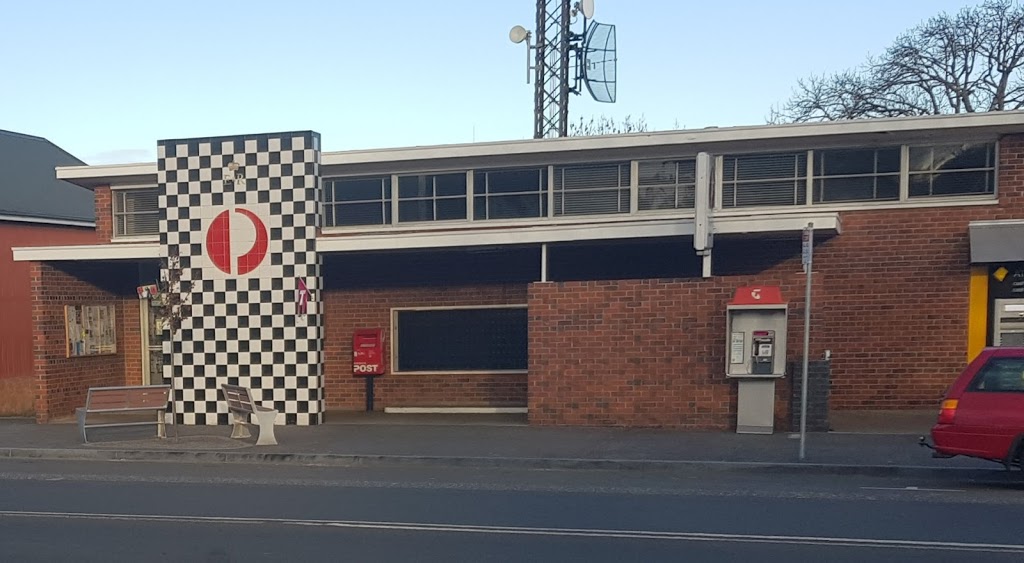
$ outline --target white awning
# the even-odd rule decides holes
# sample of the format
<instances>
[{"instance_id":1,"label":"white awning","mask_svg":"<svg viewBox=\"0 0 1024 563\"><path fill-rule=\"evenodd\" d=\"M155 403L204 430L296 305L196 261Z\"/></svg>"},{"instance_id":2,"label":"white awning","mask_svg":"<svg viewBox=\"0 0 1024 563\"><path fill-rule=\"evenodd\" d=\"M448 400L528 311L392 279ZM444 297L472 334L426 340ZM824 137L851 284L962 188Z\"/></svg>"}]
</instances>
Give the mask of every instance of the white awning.
<instances>
[{"instance_id":1,"label":"white awning","mask_svg":"<svg viewBox=\"0 0 1024 563\"><path fill-rule=\"evenodd\" d=\"M971 263L1024 262L1024 220L1008 220L1006 221L981 221L971 222L969 226Z\"/></svg>"}]
</instances>

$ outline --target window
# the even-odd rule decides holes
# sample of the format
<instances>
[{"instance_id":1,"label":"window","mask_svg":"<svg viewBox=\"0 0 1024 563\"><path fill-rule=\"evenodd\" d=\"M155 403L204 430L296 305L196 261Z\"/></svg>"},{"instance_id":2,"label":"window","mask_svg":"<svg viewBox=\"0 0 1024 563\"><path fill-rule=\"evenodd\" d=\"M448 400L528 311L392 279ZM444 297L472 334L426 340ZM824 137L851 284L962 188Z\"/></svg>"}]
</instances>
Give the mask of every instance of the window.
<instances>
[{"instance_id":1,"label":"window","mask_svg":"<svg viewBox=\"0 0 1024 563\"><path fill-rule=\"evenodd\" d=\"M909 197L949 196L979 194L992 194L995 190L995 143L964 144L933 146L910 146L909 151L910 166L909 175Z\"/></svg>"},{"instance_id":2,"label":"window","mask_svg":"<svg viewBox=\"0 0 1024 563\"><path fill-rule=\"evenodd\" d=\"M996 357L987 362L969 386L972 391L995 392L1024 392L1024 358L1000 358Z\"/></svg>"},{"instance_id":3,"label":"window","mask_svg":"<svg viewBox=\"0 0 1024 563\"><path fill-rule=\"evenodd\" d=\"M147 236L159 234L159 191L154 187L134 189L116 189L112 191L113 199L114 233L115 237Z\"/></svg>"},{"instance_id":4,"label":"window","mask_svg":"<svg viewBox=\"0 0 1024 563\"><path fill-rule=\"evenodd\" d=\"M727 208L753 206L802 205L806 203L806 188L807 152L782 154L760 154L737 156L726 156L723 160L723 175L722 206Z\"/></svg>"},{"instance_id":5,"label":"window","mask_svg":"<svg viewBox=\"0 0 1024 563\"><path fill-rule=\"evenodd\" d=\"M474 175L473 189L474 193L474 219L502 219L543 217L547 215L547 183L548 176L546 167L526 169L501 170L478 172Z\"/></svg>"},{"instance_id":6,"label":"window","mask_svg":"<svg viewBox=\"0 0 1024 563\"><path fill-rule=\"evenodd\" d=\"M404 176L398 178L399 215L398 222L437 221L463 219L467 219L466 195L466 173L453 173L451 174Z\"/></svg>"},{"instance_id":7,"label":"window","mask_svg":"<svg viewBox=\"0 0 1024 563\"><path fill-rule=\"evenodd\" d=\"M673 209L693 209L695 205L696 165L696 159L678 161L662 161L642 162L638 163L638 188L639 210Z\"/></svg>"},{"instance_id":8,"label":"window","mask_svg":"<svg viewBox=\"0 0 1024 563\"><path fill-rule=\"evenodd\" d=\"M525 371L528 365L527 344L528 340L527 323L528 315L526 306L505 307L416 310L397 310L394 315L395 347L395 372Z\"/></svg>"},{"instance_id":9,"label":"window","mask_svg":"<svg viewBox=\"0 0 1024 563\"><path fill-rule=\"evenodd\" d=\"M618 213L628 213L630 209L630 164L589 165L568 167L556 167L554 171L555 176L554 215L584 215Z\"/></svg>"},{"instance_id":10,"label":"window","mask_svg":"<svg viewBox=\"0 0 1024 563\"><path fill-rule=\"evenodd\" d=\"M861 201L890 201L899 199L901 148L897 147L848 149L814 151L815 174L813 197L814 203Z\"/></svg>"},{"instance_id":11,"label":"window","mask_svg":"<svg viewBox=\"0 0 1024 563\"><path fill-rule=\"evenodd\" d=\"M381 225L391 223L391 176L358 178L324 179L325 205L325 226L330 227L338 226Z\"/></svg>"}]
</instances>

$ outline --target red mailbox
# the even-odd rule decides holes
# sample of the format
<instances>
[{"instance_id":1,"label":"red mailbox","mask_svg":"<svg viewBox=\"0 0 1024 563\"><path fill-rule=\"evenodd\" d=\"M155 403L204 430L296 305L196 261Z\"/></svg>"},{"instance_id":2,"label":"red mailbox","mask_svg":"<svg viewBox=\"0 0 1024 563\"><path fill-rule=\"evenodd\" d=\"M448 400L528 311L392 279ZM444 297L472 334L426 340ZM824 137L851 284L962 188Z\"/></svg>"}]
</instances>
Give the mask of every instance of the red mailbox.
<instances>
[{"instance_id":1,"label":"red mailbox","mask_svg":"<svg viewBox=\"0 0 1024 563\"><path fill-rule=\"evenodd\" d=\"M385 374L384 349L384 329L361 329L355 331L353 335L353 376L370 376L381 375Z\"/></svg>"}]
</instances>

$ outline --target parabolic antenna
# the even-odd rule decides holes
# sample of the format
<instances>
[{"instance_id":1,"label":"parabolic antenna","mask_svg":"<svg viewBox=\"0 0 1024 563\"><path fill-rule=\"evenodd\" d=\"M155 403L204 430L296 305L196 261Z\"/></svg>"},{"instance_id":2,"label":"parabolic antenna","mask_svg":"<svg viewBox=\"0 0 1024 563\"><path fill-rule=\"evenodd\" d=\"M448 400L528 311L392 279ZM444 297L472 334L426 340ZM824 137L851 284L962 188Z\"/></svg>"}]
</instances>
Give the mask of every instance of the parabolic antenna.
<instances>
[{"instance_id":1,"label":"parabolic antenna","mask_svg":"<svg viewBox=\"0 0 1024 563\"><path fill-rule=\"evenodd\" d=\"M580 9L586 19L593 19L595 8L594 0L581 0L580 5Z\"/></svg>"},{"instance_id":2,"label":"parabolic antenna","mask_svg":"<svg viewBox=\"0 0 1024 563\"><path fill-rule=\"evenodd\" d=\"M511 29L509 33L509 37L512 42L517 44L522 42L524 40L529 36L529 33L523 26L517 25Z\"/></svg>"},{"instance_id":3,"label":"parabolic antenna","mask_svg":"<svg viewBox=\"0 0 1024 563\"><path fill-rule=\"evenodd\" d=\"M604 103L614 103L616 99L616 67L617 59L615 25L593 22L589 28L583 46L583 77L587 88L594 100Z\"/></svg>"}]
</instances>

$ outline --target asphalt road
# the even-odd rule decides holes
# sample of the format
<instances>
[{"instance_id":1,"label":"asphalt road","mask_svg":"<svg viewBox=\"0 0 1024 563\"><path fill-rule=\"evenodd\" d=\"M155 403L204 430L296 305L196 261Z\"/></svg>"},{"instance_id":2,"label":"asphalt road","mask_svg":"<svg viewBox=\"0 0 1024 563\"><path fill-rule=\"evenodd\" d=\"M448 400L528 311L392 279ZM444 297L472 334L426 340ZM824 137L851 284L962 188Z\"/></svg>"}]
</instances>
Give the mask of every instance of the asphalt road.
<instances>
[{"instance_id":1,"label":"asphalt road","mask_svg":"<svg viewBox=\"0 0 1024 563\"><path fill-rule=\"evenodd\" d=\"M157 464L4 460L0 462L0 546L3 561L241 561L315 558L332 561L781 561L810 560L851 561L1021 561L1024 557L1021 517L1024 512L1024 474L990 471L920 479L759 472L745 469L674 473L579 471L516 471L421 468L326 468L237 465Z\"/></svg>"}]
</instances>

